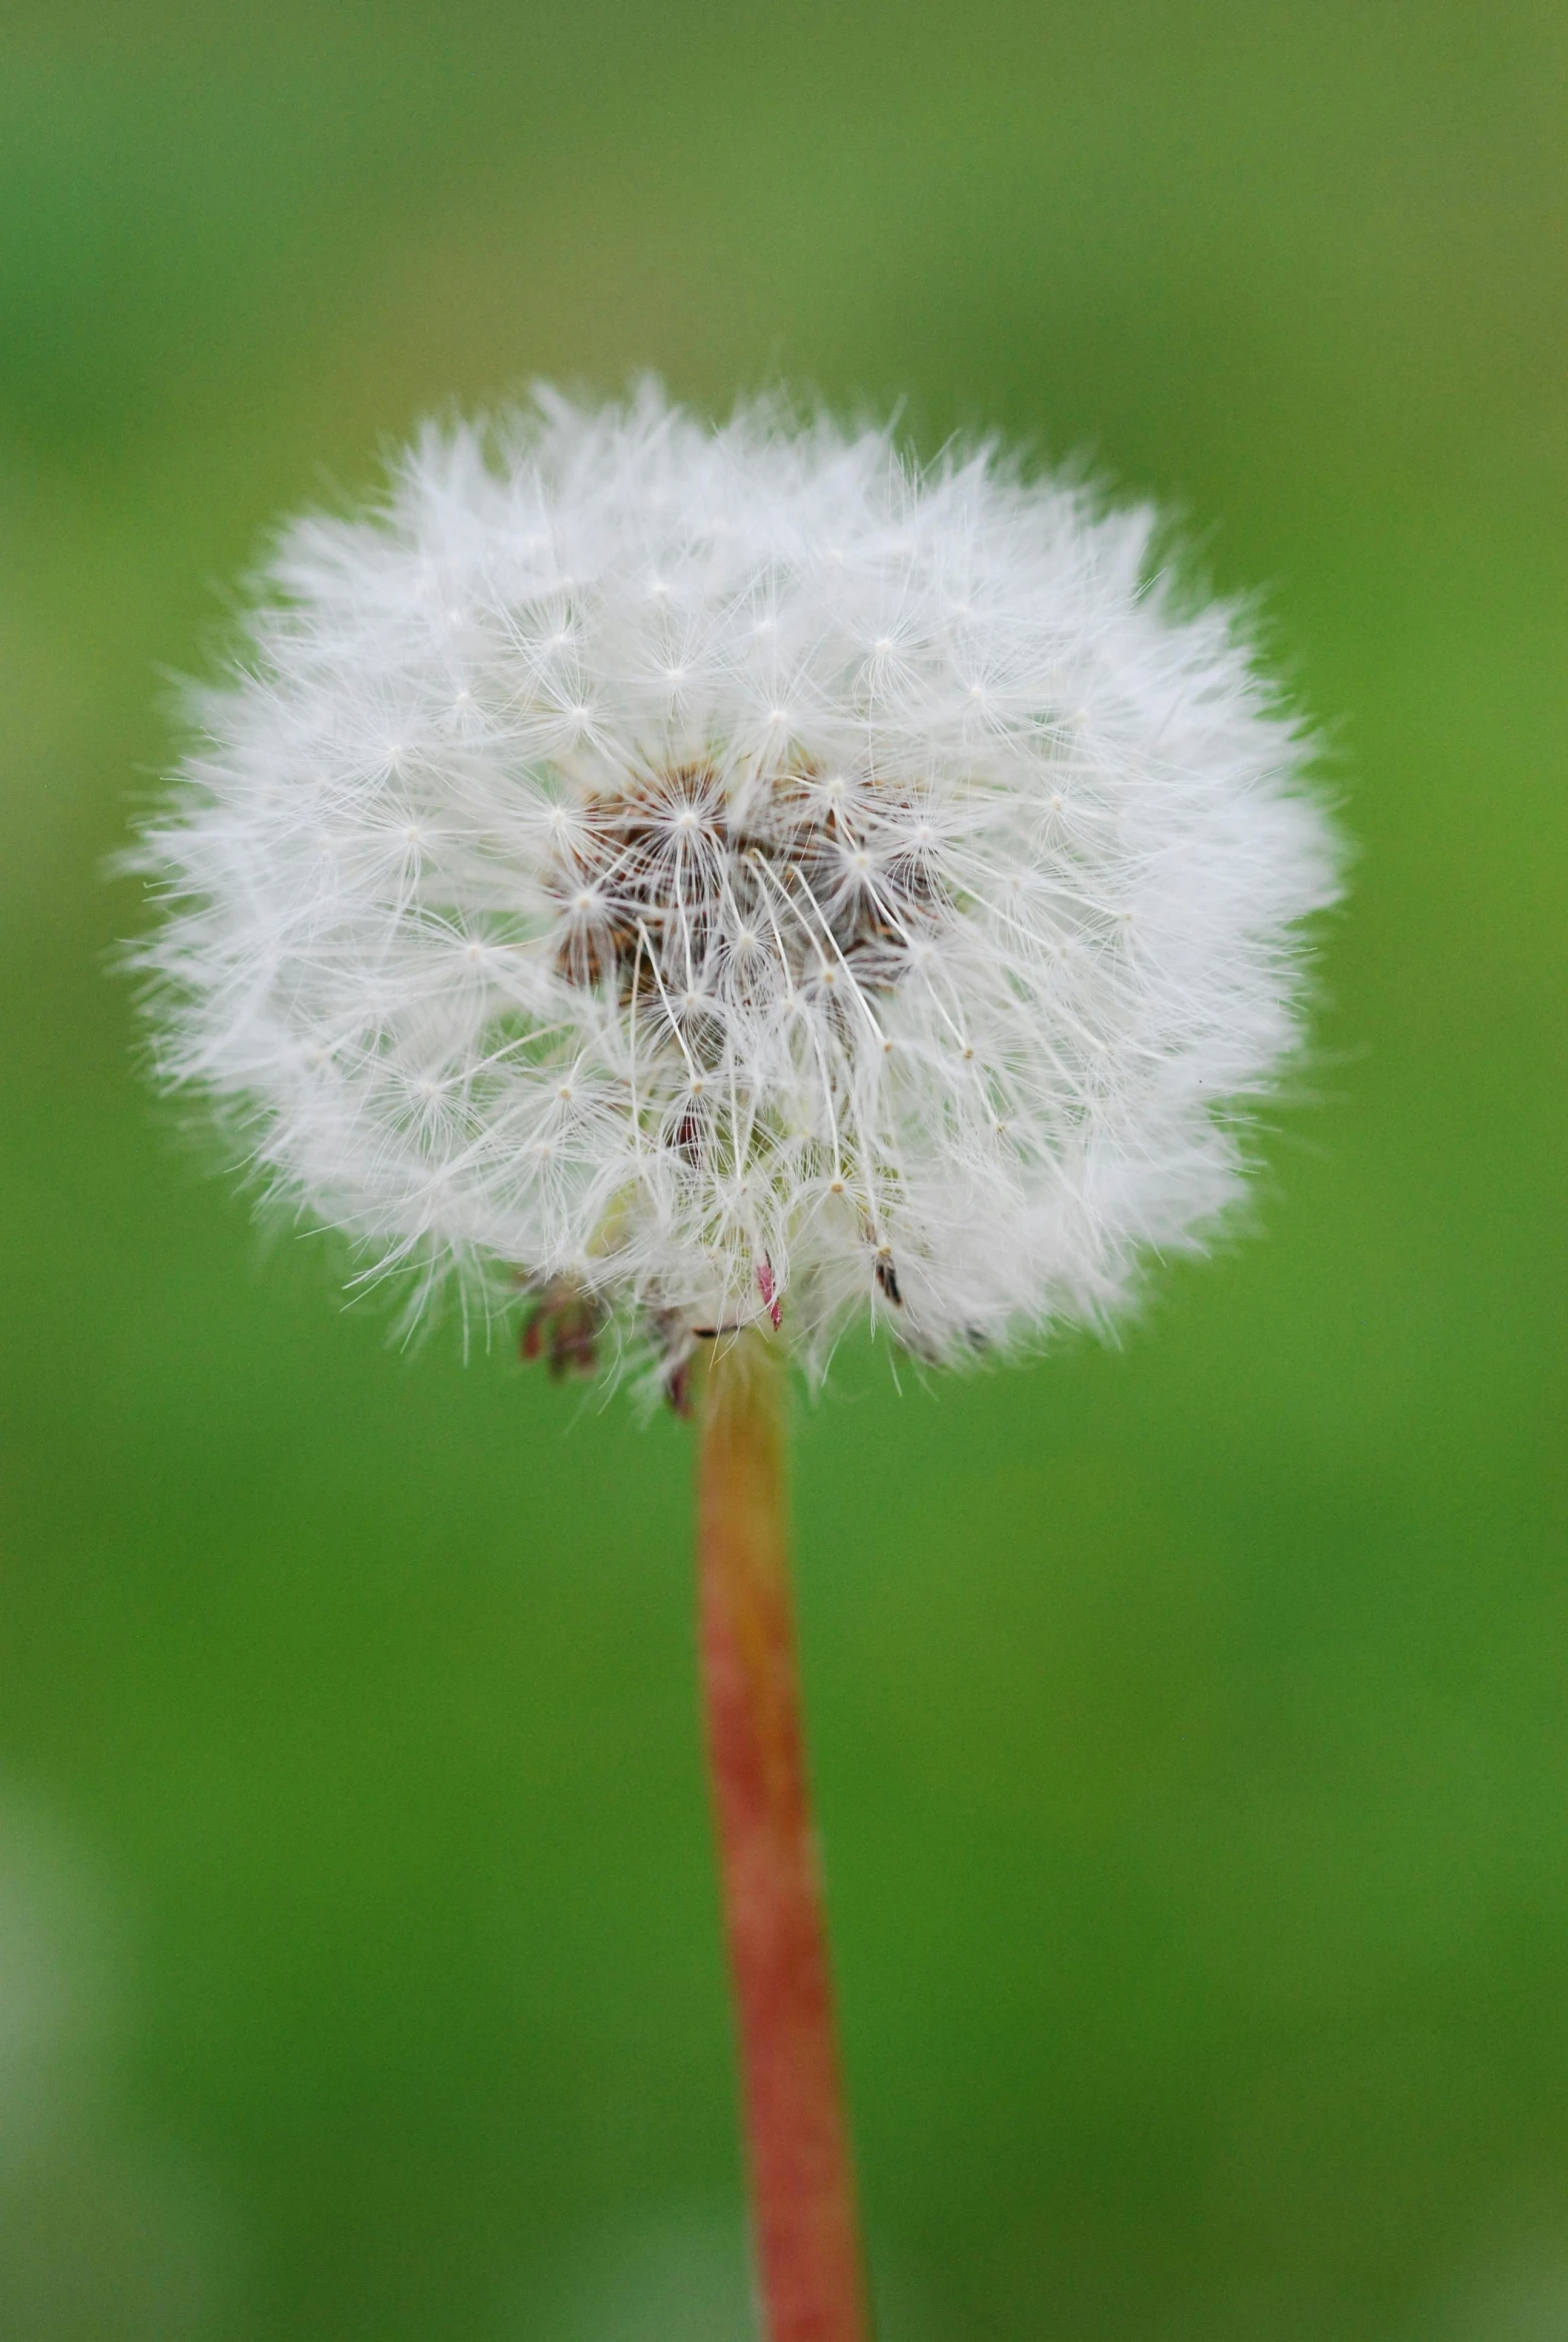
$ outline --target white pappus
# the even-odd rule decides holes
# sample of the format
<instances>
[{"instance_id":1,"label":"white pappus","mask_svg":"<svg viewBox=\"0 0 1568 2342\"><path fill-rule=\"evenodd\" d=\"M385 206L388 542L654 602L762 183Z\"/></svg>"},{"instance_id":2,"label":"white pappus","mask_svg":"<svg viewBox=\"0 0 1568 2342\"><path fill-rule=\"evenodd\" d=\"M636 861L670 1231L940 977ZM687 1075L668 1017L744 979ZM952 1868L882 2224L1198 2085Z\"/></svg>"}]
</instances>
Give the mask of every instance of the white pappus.
<instances>
[{"instance_id":1,"label":"white pappus","mask_svg":"<svg viewBox=\"0 0 1568 2342\"><path fill-rule=\"evenodd\" d=\"M712 428L646 387L625 404L590 408L548 394L493 425L428 428L363 517L301 519L281 539L241 663L198 703L199 736L139 853L171 907L138 959L152 975L160 1073L237 1109L267 1188L356 1239L371 1269L413 1269L417 1304L455 1273L464 1289L523 1288L558 1369L645 1335L669 1378L701 1334L783 1314L795 1354L813 1372L852 1313L867 1309L923 1355L946 1359L1119 1307L1146 1252L1196 1247L1239 1189L1243 1115L1298 1039L1304 918L1336 893L1335 835L1302 776L1309 743L1262 677L1233 608L1189 602L1151 565L1154 517L965 449L922 469L882 430L800 419L764 400Z\"/></svg>"}]
</instances>

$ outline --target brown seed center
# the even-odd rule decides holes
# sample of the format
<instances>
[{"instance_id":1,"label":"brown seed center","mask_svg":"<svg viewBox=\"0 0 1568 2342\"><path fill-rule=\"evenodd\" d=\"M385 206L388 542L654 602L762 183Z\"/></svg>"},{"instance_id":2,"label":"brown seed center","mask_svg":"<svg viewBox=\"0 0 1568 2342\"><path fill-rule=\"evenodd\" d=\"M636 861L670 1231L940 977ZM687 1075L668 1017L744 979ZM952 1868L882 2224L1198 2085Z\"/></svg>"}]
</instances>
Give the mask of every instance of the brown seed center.
<instances>
[{"instance_id":1,"label":"brown seed center","mask_svg":"<svg viewBox=\"0 0 1568 2342\"><path fill-rule=\"evenodd\" d=\"M932 930L942 903L907 799L870 786L825 778L813 768L793 768L733 801L710 764L694 763L641 776L624 790L592 795L565 826L549 886L557 904L556 966L561 975L585 988L610 988L623 1005L645 995L662 1000L672 1014L708 1001L757 1006L803 992L885 991L898 981L916 939Z\"/></svg>"}]
</instances>

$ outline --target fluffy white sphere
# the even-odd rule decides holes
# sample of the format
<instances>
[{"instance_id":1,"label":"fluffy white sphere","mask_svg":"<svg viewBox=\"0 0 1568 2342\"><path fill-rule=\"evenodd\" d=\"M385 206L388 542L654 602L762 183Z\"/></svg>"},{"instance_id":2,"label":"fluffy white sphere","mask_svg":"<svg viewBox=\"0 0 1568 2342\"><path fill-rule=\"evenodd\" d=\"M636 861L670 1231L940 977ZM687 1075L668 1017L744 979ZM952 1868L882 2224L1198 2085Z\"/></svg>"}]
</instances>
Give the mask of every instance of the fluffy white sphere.
<instances>
[{"instance_id":1,"label":"fluffy white sphere","mask_svg":"<svg viewBox=\"0 0 1568 2342\"><path fill-rule=\"evenodd\" d=\"M1228 608L1189 608L1150 566L1151 511L1105 511L1079 487L1022 477L983 450L919 470L882 431L798 423L763 403L712 429L645 389L629 405L587 409L548 396L498 428L427 430L368 517L295 523L274 560L245 665L201 703L202 736L143 852L174 904L152 944L164 1074L240 1108L266 1184L433 1292L451 1271L544 1294L556 1363L585 1362L603 1325L650 1335L671 1374L697 1335L779 1313L810 1368L854 1311L869 1310L925 1355L948 1357L1123 1302L1144 1252L1195 1246L1239 1187L1238 1118L1297 1040L1301 919L1334 895L1334 837L1300 778L1304 751Z\"/></svg>"}]
</instances>

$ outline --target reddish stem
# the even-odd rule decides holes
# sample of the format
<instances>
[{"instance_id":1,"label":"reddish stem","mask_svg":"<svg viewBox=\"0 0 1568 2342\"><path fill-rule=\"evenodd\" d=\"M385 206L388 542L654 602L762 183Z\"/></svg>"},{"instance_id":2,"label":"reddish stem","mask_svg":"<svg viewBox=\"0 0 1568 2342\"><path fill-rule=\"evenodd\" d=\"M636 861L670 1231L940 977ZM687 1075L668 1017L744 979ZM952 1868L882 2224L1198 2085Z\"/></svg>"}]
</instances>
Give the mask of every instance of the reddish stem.
<instances>
[{"instance_id":1,"label":"reddish stem","mask_svg":"<svg viewBox=\"0 0 1568 2342\"><path fill-rule=\"evenodd\" d=\"M736 2002L754 2232L768 2342L867 2342L870 2334L858 2236L854 2183L836 2044L829 1963L806 1776L787 1558L781 1376L770 1345L753 1336L720 1340L703 1376L698 1474L698 1521L701 1661L729 1957Z\"/></svg>"}]
</instances>

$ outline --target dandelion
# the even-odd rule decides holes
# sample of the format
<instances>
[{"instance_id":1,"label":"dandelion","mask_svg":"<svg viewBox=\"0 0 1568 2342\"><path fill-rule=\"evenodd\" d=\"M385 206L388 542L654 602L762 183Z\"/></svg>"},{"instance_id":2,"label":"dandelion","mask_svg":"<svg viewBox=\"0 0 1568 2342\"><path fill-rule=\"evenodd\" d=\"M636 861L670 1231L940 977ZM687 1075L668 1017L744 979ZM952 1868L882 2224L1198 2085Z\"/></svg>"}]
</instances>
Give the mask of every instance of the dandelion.
<instances>
[{"instance_id":1,"label":"dandelion","mask_svg":"<svg viewBox=\"0 0 1568 2342\"><path fill-rule=\"evenodd\" d=\"M858 2342L866 2327L798 1721L783 1535L779 1359L816 1379L857 1317L933 1364L993 1354L1126 1307L1151 1256L1200 1248L1241 1188L1246 1122L1299 1036L1303 919L1335 893L1335 841L1302 776L1309 743L1260 675L1235 610L1195 602L1156 566L1156 519L972 449L921 470L888 437L754 403L710 429L646 387L627 405L586 409L548 394L496 427L427 430L365 517L300 521L281 540L243 665L199 704L200 738L140 854L173 905L141 959L155 980L160 1071L229 1111L267 1192L354 1239L365 1275L403 1272L414 1313L451 1288L467 1308L521 1295L524 1351L564 1375L641 1359L649 1384L698 1417L702 1648L762 2278L773 2342Z\"/></svg>"}]
</instances>

